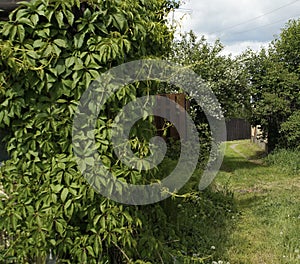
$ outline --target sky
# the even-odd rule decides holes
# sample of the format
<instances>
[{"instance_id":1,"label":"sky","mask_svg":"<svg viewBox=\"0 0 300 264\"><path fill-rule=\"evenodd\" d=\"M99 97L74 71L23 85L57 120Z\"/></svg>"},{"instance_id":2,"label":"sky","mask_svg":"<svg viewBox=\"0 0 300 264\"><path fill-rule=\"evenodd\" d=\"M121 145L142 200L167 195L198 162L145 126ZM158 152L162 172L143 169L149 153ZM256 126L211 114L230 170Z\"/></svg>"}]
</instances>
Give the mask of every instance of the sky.
<instances>
[{"instance_id":1,"label":"sky","mask_svg":"<svg viewBox=\"0 0 300 264\"><path fill-rule=\"evenodd\" d=\"M183 32L193 30L198 37L204 35L209 42L213 43L216 39L220 39L225 48L223 52L225 54L237 55L249 47L254 50L258 50L262 47L266 47L275 37L279 35L281 30L286 24L289 19L294 18L300 18L300 0L185 0L185 2L180 8L170 15L170 19L174 18L173 23L179 26L178 31Z\"/></svg>"}]
</instances>

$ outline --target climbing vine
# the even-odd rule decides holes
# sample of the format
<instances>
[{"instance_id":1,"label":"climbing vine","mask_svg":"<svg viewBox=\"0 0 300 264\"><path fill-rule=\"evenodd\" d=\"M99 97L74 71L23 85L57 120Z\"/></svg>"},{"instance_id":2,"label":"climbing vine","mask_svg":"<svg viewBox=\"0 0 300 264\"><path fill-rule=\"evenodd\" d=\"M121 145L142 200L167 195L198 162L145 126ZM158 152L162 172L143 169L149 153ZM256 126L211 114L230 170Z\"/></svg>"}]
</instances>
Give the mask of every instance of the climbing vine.
<instances>
[{"instance_id":1,"label":"climbing vine","mask_svg":"<svg viewBox=\"0 0 300 264\"><path fill-rule=\"evenodd\" d=\"M6 143L10 158L1 169L0 181L8 198L0 201L0 227L9 239L8 248L0 254L0 261L13 259L18 263L44 262L50 252L63 263L118 263L144 259L135 251L137 235L143 223L141 219L142 212L136 207L131 207L118 204L99 195L87 183L79 171L73 155L71 134L72 130L72 120L82 94L101 73L124 62L147 57L160 57L168 52L172 38L172 33L166 25L165 16L173 6L173 2L157 0L138 1L116 0L111 1L99 0L78 1L74 0L35 0L28 2L22 2L18 8L10 14L8 21L1 23L0 32L0 126L7 134ZM125 175L129 181L138 182L142 177L141 171L125 168L118 164L110 152L109 129L111 119L122 105L137 96L149 93L149 83L127 86L112 97L99 117L97 125L99 129L96 137L100 152L105 154L107 165L119 171L117 175ZM139 138L133 133L131 138ZM140 148L136 147L135 151L140 152Z\"/></svg>"}]
</instances>

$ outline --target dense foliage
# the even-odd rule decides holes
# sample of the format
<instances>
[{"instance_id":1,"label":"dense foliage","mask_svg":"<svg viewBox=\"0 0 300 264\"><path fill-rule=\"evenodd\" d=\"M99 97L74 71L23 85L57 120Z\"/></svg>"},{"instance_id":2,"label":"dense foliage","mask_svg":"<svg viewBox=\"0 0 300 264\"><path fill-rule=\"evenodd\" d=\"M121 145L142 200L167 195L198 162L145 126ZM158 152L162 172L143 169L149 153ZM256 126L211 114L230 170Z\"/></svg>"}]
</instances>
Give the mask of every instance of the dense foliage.
<instances>
[{"instance_id":1,"label":"dense foliage","mask_svg":"<svg viewBox=\"0 0 300 264\"><path fill-rule=\"evenodd\" d=\"M259 53L249 52L245 53L245 66L248 73L249 85L252 96L252 123L256 125L260 125L263 130L266 137L268 137L268 145L270 152L276 147L295 147L299 146L299 119L297 112L300 108L300 88L299 67L300 65L299 40L300 21L293 20L288 23L281 33L278 38L271 43L268 51L262 49Z\"/></svg>"},{"instance_id":2,"label":"dense foliage","mask_svg":"<svg viewBox=\"0 0 300 264\"><path fill-rule=\"evenodd\" d=\"M11 240L8 249L0 253L0 262L10 258L19 263L31 263L44 261L50 250L61 262L72 263L120 263L124 261L143 259L146 254L136 252L136 238L141 228L142 211L135 207L129 207L118 204L99 195L86 182L78 170L72 151L71 137L72 121L78 102L82 94L101 73L124 62L146 57L160 57L169 50L172 33L166 25L165 16L172 6L173 2L156 0L146 1L103 0L78 1L34 0L21 3L19 8L10 14L9 21L1 23L0 34L1 47L0 69L0 124L7 134L6 142L10 158L1 169L1 182L9 198L0 201L0 227ZM127 86L111 98L103 113L109 113L98 118L98 132L96 136L100 151L107 165L132 182L138 182L141 178L141 172L117 164L109 151L111 146L108 142L110 121L122 104L150 91L146 84L140 83L138 91L134 85ZM150 237L145 238L155 243Z\"/></svg>"},{"instance_id":3,"label":"dense foliage","mask_svg":"<svg viewBox=\"0 0 300 264\"><path fill-rule=\"evenodd\" d=\"M248 88L246 84L247 80L242 68L240 66L239 58L233 58L222 54L223 49L224 47L218 39L215 43L211 44L203 37L198 39L192 31L183 35L182 35L180 39L174 42L171 53L171 59L184 66L190 68L201 77L206 86L210 87L213 91L222 107L225 118L242 117L247 117L249 113L249 98L250 96ZM200 114L198 114L200 121L201 121Z\"/></svg>"}]
</instances>

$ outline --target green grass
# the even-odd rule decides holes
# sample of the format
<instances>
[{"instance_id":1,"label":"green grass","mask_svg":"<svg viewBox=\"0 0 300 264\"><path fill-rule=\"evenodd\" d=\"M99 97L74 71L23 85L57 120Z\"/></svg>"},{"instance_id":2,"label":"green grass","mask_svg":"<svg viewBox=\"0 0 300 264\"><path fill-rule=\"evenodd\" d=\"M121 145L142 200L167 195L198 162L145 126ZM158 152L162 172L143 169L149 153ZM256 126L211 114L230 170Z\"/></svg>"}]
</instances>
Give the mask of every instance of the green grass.
<instances>
[{"instance_id":1,"label":"green grass","mask_svg":"<svg viewBox=\"0 0 300 264\"><path fill-rule=\"evenodd\" d=\"M151 253L148 261L158 259L155 263L178 264L206 264L219 263L242 264L293 264L300 263L300 153L293 151L279 150L266 157L261 149L247 141L226 142L226 152L222 166L212 186L202 192L195 191L191 196L174 199L170 198L156 205L149 205L149 215L145 214L145 229L146 235L151 232L157 241L158 248L149 249L148 243L153 246L152 242L146 239L140 247ZM184 196L186 192L197 187L202 170L198 168L189 182L178 195ZM170 159L163 163L162 170L167 174L176 165L176 161ZM0 253L4 248L0 240Z\"/></svg>"},{"instance_id":2,"label":"green grass","mask_svg":"<svg viewBox=\"0 0 300 264\"><path fill-rule=\"evenodd\" d=\"M295 151L290 150L286 150L282 149L283 150L277 150L267 157L266 157L265 161L270 165L273 165L279 167L286 172L290 174L298 174L299 176L300 170L300 150L293 150Z\"/></svg>"},{"instance_id":3,"label":"green grass","mask_svg":"<svg viewBox=\"0 0 300 264\"><path fill-rule=\"evenodd\" d=\"M215 181L216 186L229 185L231 190L233 191L238 212L233 220L234 225L229 236L224 243L219 259L230 262L230 264L238 263L253 264L271 263L286 264L300 263L300 171L297 169L299 156L293 152L278 152L262 160L262 151L254 145L246 141L227 142L226 153L222 167Z\"/></svg>"}]
</instances>

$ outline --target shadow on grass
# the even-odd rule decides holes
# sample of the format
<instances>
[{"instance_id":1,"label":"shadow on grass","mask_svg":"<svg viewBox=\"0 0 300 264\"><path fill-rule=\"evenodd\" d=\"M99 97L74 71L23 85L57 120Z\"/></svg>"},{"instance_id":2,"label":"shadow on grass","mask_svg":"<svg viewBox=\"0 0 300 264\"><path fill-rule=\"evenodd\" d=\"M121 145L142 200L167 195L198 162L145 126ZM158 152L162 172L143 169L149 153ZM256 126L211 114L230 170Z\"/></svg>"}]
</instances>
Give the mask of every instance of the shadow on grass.
<instances>
[{"instance_id":1,"label":"shadow on grass","mask_svg":"<svg viewBox=\"0 0 300 264\"><path fill-rule=\"evenodd\" d=\"M235 200L233 193L226 186L220 187L213 186L202 192L195 192L193 196L185 198L168 199L156 205L152 205L146 210L148 214L152 216L147 219L156 219L156 221L146 224L161 246L157 250L161 259L166 263L212 263L212 261L226 261L225 257L228 250L228 246L231 242L231 236L236 227L236 223L239 213L236 206L242 207L251 204L255 205L258 199L245 193L245 198L241 201ZM238 169L255 169L262 165L253 163L242 157L234 155L225 155L221 171L229 172L233 172ZM183 191L187 192L195 187L192 178L189 184L189 188ZM258 159L263 153L259 151L249 158Z\"/></svg>"},{"instance_id":2,"label":"shadow on grass","mask_svg":"<svg viewBox=\"0 0 300 264\"><path fill-rule=\"evenodd\" d=\"M248 158L251 160L262 159L266 157L268 155L266 151L262 150L258 150L260 151L257 151L252 155Z\"/></svg>"},{"instance_id":3,"label":"shadow on grass","mask_svg":"<svg viewBox=\"0 0 300 264\"><path fill-rule=\"evenodd\" d=\"M226 172L232 172L238 169L249 169L249 170L257 168L263 165L259 164L258 164L245 159L246 158L238 157L231 157L225 156L221 167L220 170Z\"/></svg>"},{"instance_id":4,"label":"shadow on grass","mask_svg":"<svg viewBox=\"0 0 300 264\"><path fill-rule=\"evenodd\" d=\"M238 204L239 208L242 209L248 209L253 207L254 208L263 203L264 200L266 200L267 194L267 192L263 192L256 194L252 192L249 192L244 195L244 196L239 199Z\"/></svg>"}]
</instances>

